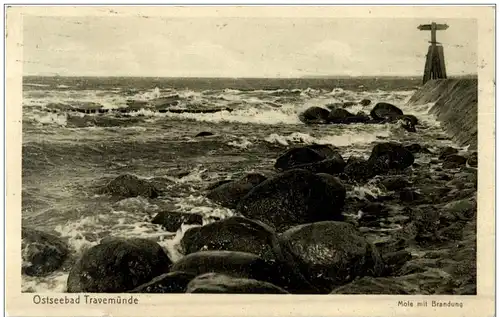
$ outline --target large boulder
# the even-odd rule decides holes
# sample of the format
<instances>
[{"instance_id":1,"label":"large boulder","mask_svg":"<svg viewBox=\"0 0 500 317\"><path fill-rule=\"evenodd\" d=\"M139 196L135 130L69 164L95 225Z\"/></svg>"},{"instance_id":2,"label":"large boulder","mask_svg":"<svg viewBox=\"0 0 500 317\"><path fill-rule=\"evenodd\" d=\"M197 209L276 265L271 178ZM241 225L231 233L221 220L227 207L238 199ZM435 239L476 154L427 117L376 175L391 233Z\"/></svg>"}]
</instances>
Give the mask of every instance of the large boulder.
<instances>
[{"instance_id":1,"label":"large boulder","mask_svg":"<svg viewBox=\"0 0 500 317\"><path fill-rule=\"evenodd\" d=\"M317 162L307 164L303 164L294 166L295 169L301 169L309 171L313 173L339 174L343 172L345 167L345 163L342 157L339 154L339 158L329 159Z\"/></svg>"},{"instance_id":2,"label":"large boulder","mask_svg":"<svg viewBox=\"0 0 500 317\"><path fill-rule=\"evenodd\" d=\"M344 169L344 174L350 179L354 181L361 181L369 179L375 176L372 166L368 161L360 157L350 157L348 160Z\"/></svg>"},{"instance_id":3,"label":"large boulder","mask_svg":"<svg viewBox=\"0 0 500 317\"><path fill-rule=\"evenodd\" d=\"M154 198L158 197L160 193L158 189L154 185L147 181L139 178L136 176L128 174L124 174L119 176L107 184L107 185L99 191L103 194L111 194L109 195L125 198L141 196L148 198Z\"/></svg>"},{"instance_id":4,"label":"large boulder","mask_svg":"<svg viewBox=\"0 0 500 317\"><path fill-rule=\"evenodd\" d=\"M314 285L324 292L329 292L336 286L345 284L359 276L378 276L383 273L384 265L378 252L374 246L367 242L363 236L357 231L353 225L343 222L326 221L302 225L291 228L280 235L280 239L290 245L292 252L304 275Z\"/></svg>"},{"instance_id":5,"label":"large boulder","mask_svg":"<svg viewBox=\"0 0 500 317\"><path fill-rule=\"evenodd\" d=\"M206 250L215 250L238 251L256 254L266 260L272 260L276 261L281 255L277 241L277 237L271 228L262 222L242 217L231 217L205 225L201 227L195 227L187 230L181 240L181 246L184 254L188 254Z\"/></svg>"},{"instance_id":6,"label":"large boulder","mask_svg":"<svg viewBox=\"0 0 500 317\"><path fill-rule=\"evenodd\" d=\"M414 163L414 157L412 153L406 149L401 144L388 142L390 143L382 143L375 145L368 160L368 162L377 166L381 166L378 164L383 164L384 166L382 169L386 168L391 169L402 169L406 168L410 166Z\"/></svg>"},{"instance_id":7,"label":"large boulder","mask_svg":"<svg viewBox=\"0 0 500 317\"><path fill-rule=\"evenodd\" d=\"M295 147L288 150L279 156L274 166L277 170L286 170L291 169L299 165L309 164L322 161L326 159L334 159L339 161L343 161L342 156L332 147L328 145L314 145L310 145L299 147Z\"/></svg>"},{"instance_id":8,"label":"large boulder","mask_svg":"<svg viewBox=\"0 0 500 317\"><path fill-rule=\"evenodd\" d=\"M236 211L247 217L259 220L270 225L280 232L285 230L295 225L326 220L341 220L346 191L340 180L332 176L328 179L321 175L314 174L305 170L296 169L285 172L267 180L252 189L238 204Z\"/></svg>"},{"instance_id":9,"label":"large boulder","mask_svg":"<svg viewBox=\"0 0 500 317\"><path fill-rule=\"evenodd\" d=\"M153 219L151 223L161 225L163 229L169 232L175 232L181 228L182 224L195 224L202 225L203 221L203 217L200 215L191 213L187 213L170 211L160 211Z\"/></svg>"},{"instance_id":10,"label":"large boulder","mask_svg":"<svg viewBox=\"0 0 500 317\"><path fill-rule=\"evenodd\" d=\"M50 273L60 268L66 259L69 253L68 245L58 237L54 235L28 227L21 227L22 243L22 273L31 276L42 276Z\"/></svg>"},{"instance_id":11,"label":"large boulder","mask_svg":"<svg viewBox=\"0 0 500 317\"><path fill-rule=\"evenodd\" d=\"M294 262L289 250L284 246L279 243L278 238L274 231L268 226L262 222L241 217L231 217L223 220L211 223L201 227L192 228L186 231L181 241L181 246L184 254L188 254L200 251L214 250L235 251L251 253L256 255L280 268L282 275L290 280L282 282L295 292L311 291L313 288L303 277Z\"/></svg>"},{"instance_id":12,"label":"large boulder","mask_svg":"<svg viewBox=\"0 0 500 317\"><path fill-rule=\"evenodd\" d=\"M328 122L328 118L330 111L324 108L318 107L311 107L299 114L299 118L301 122L308 124L324 124Z\"/></svg>"},{"instance_id":13,"label":"large boulder","mask_svg":"<svg viewBox=\"0 0 500 317\"><path fill-rule=\"evenodd\" d=\"M208 192L207 197L211 200L225 207L230 208L235 208L238 203L251 189L259 184L268 178L260 174L255 173L251 173L237 180L221 184L221 185L214 188Z\"/></svg>"},{"instance_id":14,"label":"large boulder","mask_svg":"<svg viewBox=\"0 0 500 317\"><path fill-rule=\"evenodd\" d=\"M67 283L67 291L73 293L84 292L107 293L116 293L125 292L133 289L168 271L171 264L171 261L161 247L155 242L146 239L134 238L130 239L110 238L103 241L99 244L87 250L77 262L70 271Z\"/></svg>"},{"instance_id":15,"label":"large boulder","mask_svg":"<svg viewBox=\"0 0 500 317\"><path fill-rule=\"evenodd\" d=\"M128 292L133 293L185 293L187 288L188 283L196 277L196 275L184 272L171 272L163 274L154 278L150 281L135 288Z\"/></svg>"},{"instance_id":16,"label":"large boulder","mask_svg":"<svg viewBox=\"0 0 500 317\"><path fill-rule=\"evenodd\" d=\"M265 260L255 254L245 252L231 251L203 251L189 254L183 257L172 266L171 272L180 271L190 273L198 276L207 273L218 273L227 275L232 277L252 279L269 282L284 288L296 288L296 285L287 285L290 279L289 271L282 272L283 266L276 265L274 262Z\"/></svg>"},{"instance_id":17,"label":"large boulder","mask_svg":"<svg viewBox=\"0 0 500 317\"><path fill-rule=\"evenodd\" d=\"M211 273L207 273L197 277L190 282L187 287L186 293L215 293L238 294L288 294L288 292L281 288L270 283L253 279L231 277L223 274Z\"/></svg>"},{"instance_id":18,"label":"large boulder","mask_svg":"<svg viewBox=\"0 0 500 317\"><path fill-rule=\"evenodd\" d=\"M375 107L371 110L370 114L373 119L382 121L383 120L388 121L392 121L397 120L400 116L404 115L403 111L397 107L391 104L383 102L380 102L375 105Z\"/></svg>"},{"instance_id":19,"label":"large boulder","mask_svg":"<svg viewBox=\"0 0 500 317\"><path fill-rule=\"evenodd\" d=\"M341 124L362 123L367 122L371 119L370 118L361 114L361 115L351 113L344 109L340 109L338 108L331 111L328 118L329 123L337 124Z\"/></svg>"}]
</instances>

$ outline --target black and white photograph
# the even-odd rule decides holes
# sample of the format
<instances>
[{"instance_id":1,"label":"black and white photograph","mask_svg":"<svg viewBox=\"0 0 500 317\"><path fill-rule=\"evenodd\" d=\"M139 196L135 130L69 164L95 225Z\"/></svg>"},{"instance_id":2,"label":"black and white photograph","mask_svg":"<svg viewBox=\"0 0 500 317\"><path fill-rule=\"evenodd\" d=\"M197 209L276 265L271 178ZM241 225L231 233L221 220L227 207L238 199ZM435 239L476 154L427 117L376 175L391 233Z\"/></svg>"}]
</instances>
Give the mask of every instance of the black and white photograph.
<instances>
[{"instance_id":1,"label":"black and white photograph","mask_svg":"<svg viewBox=\"0 0 500 317\"><path fill-rule=\"evenodd\" d=\"M493 156L482 159L484 149L494 147L493 142L481 145L478 136L478 76L480 69L495 67L480 58L480 19L473 17L416 17L283 16L276 15L234 16L212 14L191 17L155 14L114 14L111 8L98 15L53 15L49 6L45 14L25 14L22 22L22 165L20 191L20 290L32 296L34 304L54 304L53 294L73 304L76 300L92 304L94 294L108 293L108 303L124 305L131 295L199 293L210 294L339 295L478 295L478 173L481 165L493 166ZM459 309L464 302L433 297L432 306ZM481 210L483 218L494 217L494 211ZM157 12L169 12L169 7L157 7Z\"/></svg>"}]
</instances>

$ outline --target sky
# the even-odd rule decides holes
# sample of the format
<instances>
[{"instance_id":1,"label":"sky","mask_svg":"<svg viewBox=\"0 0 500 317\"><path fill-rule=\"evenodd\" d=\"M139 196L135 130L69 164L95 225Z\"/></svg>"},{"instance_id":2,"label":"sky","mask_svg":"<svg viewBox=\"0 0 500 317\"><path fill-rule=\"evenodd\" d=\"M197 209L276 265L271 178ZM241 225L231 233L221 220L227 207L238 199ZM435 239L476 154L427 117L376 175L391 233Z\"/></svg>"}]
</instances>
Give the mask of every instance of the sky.
<instances>
[{"instance_id":1,"label":"sky","mask_svg":"<svg viewBox=\"0 0 500 317\"><path fill-rule=\"evenodd\" d=\"M430 31L419 31L416 26L431 22L430 20L399 18L260 18L256 17L218 18L115 17L111 16L65 17L48 17L25 16L23 22L23 75L100 76L204 77L291 77L314 76L422 76L430 35ZM448 75L477 74L477 21L473 19L449 19L442 21L434 19L438 23L447 23L450 27L445 31L437 31L437 41L443 43Z\"/></svg>"}]
</instances>

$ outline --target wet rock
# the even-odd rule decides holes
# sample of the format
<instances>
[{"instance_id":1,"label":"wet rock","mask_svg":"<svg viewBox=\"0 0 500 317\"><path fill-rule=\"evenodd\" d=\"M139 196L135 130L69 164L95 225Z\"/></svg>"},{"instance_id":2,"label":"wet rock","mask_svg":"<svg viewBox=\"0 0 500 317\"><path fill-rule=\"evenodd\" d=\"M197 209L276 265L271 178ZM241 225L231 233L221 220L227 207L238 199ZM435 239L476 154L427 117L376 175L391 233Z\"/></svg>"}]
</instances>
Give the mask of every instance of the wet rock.
<instances>
[{"instance_id":1,"label":"wet rock","mask_svg":"<svg viewBox=\"0 0 500 317\"><path fill-rule=\"evenodd\" d=\"M413 127L419 124L418 118L416 116L412 115L405 115L398 117L401 119L408 122Z\"/></svg>"},{"instance_id":2,"label":"wet rock","mask_svg":"<svg viewBox=\"0 0 500 317\"><path fill-rule=\"evenodd\" d=\"M167 272L171 264L170 260L161 247L155 242L146 239L134 238L130 239L110 238L106 241L101 241L101 243L87 250L71 269L67 283L67 292L74 293L92 292L97 293L117 293L129 291L149 281L155 277Z\"/></svg>"},{"instance_id":3,"label":"wet rock","mask_svg":"<svg viewBox=\"0 0 500 317\"><path fill-rule=\"evenodd\" d=\"M405 116L401 116L398 120L399 120L400 126L404 129L409 132L416 132L416 129L414 123L413 125L413 120L405 118Z\"/></svg>"},{"instance_id":4,"label":"wet rock","mask_svg":"<svg viewBox=\"0 0 500 317\"><path fill-rule=\"evenodd\" d=\"M328 145L313 144L311 145L289 149L278 158L274 166L277 170L286 170L294 168L301 165L305 166L307 164L320 162L324 160L330 160L338 165L343 167L345 164L343 159L336 149Z\"/></svg>"},{"instance_id":5,"label":"wet rock","mask_svg":"<svg viewBox=\"0 0 500 317\"><path fill-rule=\"evenodd\" d=\"M215 182L211 184L208 186L207 186L206 190L211 190L216 188L224 184L231 182L233 182L233 180L222 180Z\"/></svg>"},{"instance_id":6,"label":"wet rock","mask_svg":"<svg viewBox=\"0 0 500 317\"><path fill-rule=\"evenodd\" d=\"M117 196L125 198L141 196L148 198L154 198L158 197L160 193L158 189L154 185L147 181L130 174L125 174L119 176L110 182L103 188L101 189L100 193L105 194L110 194L113 196Z\"/></svg>"},{"instance_id":7,"label":"wet rock","mask_svg":"<svg viewBox=\"0 0 500 317\"><path fill-rule=\"evenodd\" d=\"M404 284L399 282L394 278L388 278L380 277L376 278L370 277L363 277L348 284L339 287L334 289L330 294L350 294L371 295L375 294L382 295L408 295L409 293L405 288Z\"/></svg>"},{"instance_id":8,"label":"wet rock","mask_svg":"<svg viewBox=\"0 0 500 317\"><path fill-rule=\"evenodd\" d=\"M367 99L363 99L358 103L361 104L363 106L367 106L371 104L371 100Z\"/></svg>"},{"instance_id":9,"label":"wet rock","mask_svg":"<svg viewBox=\"0 0 500 317\"><path fill-rule=\"evenodd\" d=\"M467 163L469 166L477 168L478 166L478 156L477 152L472 152L469 156L467 160Z\"/></svg>"},{"instance_id":10,"label":"wet rock","mask_svg":"<svg viewBox=\"0 0 500 317\"><path fill-rule=\"evenodd\" d=\"M408 251L404 250L398 250L400 251L391 252L383 254L382 255L383 260L385 264L385 275L397 275L400 270L406 263L412 259L412 255Z\"/></svg>"},{"instance_id":11,"label":"wet rock","mask_svg":"<svg viewBox=\"0 0 500 317\"><path fill-rule=\"evenodd\" d=\"M141 285L129 292L132 293L185 293L187 288L188 283L196 277L196 275L188 273L176 271L178 272L174 272L166 273L156 277L150 281L146 283Z\"/></svg>"},{"instance_id":12,"label":"wet rock","mask_svg":"<svg viewBox=\"0 0 500 317\"><path fill-rule=\"evenodd\" d=\"M238 251L256 254L266 260L271 260L275 261L282 257L277 240L277 236L271 228L262 222L241 217L231 217L223 220L211 223L201 227L190 228L185 233L181 241L181 244L184 254L188 254L204 250L215 250Z\"/></svg>"},{"instance_id":13,"label":"wet rock","mask_svg":"<svg viewBox=\"0 0 500 317\"><path fill-rule=\"evenodd\" d=\"M249 174L240 179L233 181L224 183L214 188L207 194L207 198L225 207L230 208L235 208L239 201L253 188L265 180L266 180L266 177L260 174L254 173Z\"/></svg>"},{"instance_id":14,"label":"wet rock","mask_svg":"<svg viewBox=\"0 0 500 317\"><path fill-rule=\"evenodd\" d=\"M343 107L343 103L333 103L325 105L325 107L331 110L332 110L336 109L341 108Z\"/></svg>"},{"instance_id":15,"label":"wet rock","mask_svg":"<svg viewBox=\"0 0 500 317\"><path fill-rule=\"evenodd\" d=\"M391 104L383 102L379 102L381 103L377 103L370 113L371 117L376 120L398 120L396 119L404 114L402 110L395 106Z\"/></svg>"},{"instance_id":16,"label":"wet rock","mask_svg":"<svg viewBox=\"0 0 500 317\"><path fill-rule=\"evenodd\" d=\"M365 226L373 227L374 226L379 226L380 220L388 216L388 210L383 204L379 203L368 203L362 207L358 213L359 219L358 221L360 225Z\"/></svg>"},{"instance_id":17,"label":"wet rock","mask_svg":"<svg viewBox=\"0 0 500 317\"><path fill-rule=\"evenodd\" d=\"M444 159L444 161L442 167L446 169L460 168L461 167L466 165L467 159L464 157L459 155L451 154L452 155L447 155Z\"/></svg>"},{"instance_id":18,"label":"wet rock","mask_svg":"<svg viewBox=\"0 0 500 317\"><path fill-rule=\"evenodd\" d=\"M344 109L338 108L335 109L332 109L330 113L329 114L328 119L329 123L347 123L349 117L353 117L355 115Z\"/></svg>"},{"instance_id":19,"label":"wet rock","mask_svg":"<svg viewBox=\"0 0 500 317\"><path fill-rule=\"evenodd\" d=\"M288 282L293 278L289 275L293 272L287 271L281 271L284 267L263 259L257 255L245 252L229 251L204 251L189 254L182 258L172 266L171 271L181 271L199 275L207 273L218 273L238 278L253 279L268 282L286 289L291 288L297 289L303 287L303 285L289 285Z\"/></svg>"},{"instance_id":20,"label":"wet rock","mask_svg":"<svg viewBox=\"0 0 500 317\"><path fill-rule=\"evenodd\" d=\"M192 280L187 287L187 293L214 293L237 294L289 294L287 291L277 286L270 283L253 279L231 277L223 274L213 273L208 273L199 276Z\"/></svg>"},{"instance_id":21,"label":"wet rock","mask_svg":"<svg viewBox=\"0 0 500 317\"><path fill-rule=\"evenodd\" d=\"M197 224L201 225L203 222L203 216L196 214L178 212L168 211L160 211L153 219L151 223L161 225L166 231L171 232L175 232L181 228L182 224Z\"/></svg>"},{"instance_id":22,"label":"wet rock","mask_svg":"<svg viewBox=\"0 0 500 317\"><path fill-rule=\"evenodd\" d=\"M280 239L290 245L293 254L306 278L324 292L328 292L336 286L344 284L359 276L370 275L377 276L383 273L384 266L381 258L375 247L367 242L363 236L351 225L345 222L325 221L293 227L280 235Z\"/></svg>"},{"instance_id":23,"label":"wet rock","mask_svg":"<svg viewBox=\"0 0 500 317\"><path fill-rule=\"evenodd\" d=\"M351 107L357 104L357 102L351 101L345 101L347 102L343 102L343 107Z\"/></svg>"},{"instance_id":24,"label":"wet rock","mask_svg":"<svg viewBox=\"0 0 500 317\"><path fill-rule=\"evenodd\" d=\"M439 159L442 160L446 158L446 157L450 155L457 154L458 152L458 150L452 147L444 147L440 152Z\"/></svg>"},{"instance_id":25,"label":"wet rock","mask_svg":"<svg viewBox=\"0 0 500 317\"><path fill-rule=\"evenodd\" d=\"M69 255L69 250L68 246L65 242L55 235L41 231L28 227L23 226L21 229L22 241L22 273L31 276L44 276L60 268Z\"/></svg>"},{"instance_id":26,"label":"wet rock","mask_svg":"<svg viewBox=\"0 0 500 317\"><path fill-rule=\"evenodd\" d=\"M361 158L350 157L344 169L344 173L352 180L357 181L361 181L369 179L376 175L371 164L367 161Z\"/></svg>"},{"instance_id":27,"label":"wet rock","mask_svg":"<svg viewBox=\"0 0 500 317\"><path fill-rule=\"evenodd\" d=\"M214 133L207 131L202 131L195 135L195 137L213 136L214 134Z\"/></svg>"},{"instance_id":28,"label":"wet rock","mask_svg":"<svg viewBox=\"0 0 500 317\"><path fill-rule=\"evenodd\" d=\"M395 277L396 281L405 285L405 289L407 290L409 294L430 295L436 295L453 294L453 285L452 280L450 275L443 271L439 269L429 269L424 272Z\"/></svg>"},{"instance_id":29,"label":"wet rock","mask_svg":"<svg viewBox=\"0 0 500 317\"><path fill-rule=\"evenodd\" d=\"M387 190L392 191L399 190L410 186L411 184L406 178L398 176L392 176L394 177L390 177L384 178L381 182L381 183Z\"/></svg>"},{"instance_id":30,"label":"wet rock","mask_svg":"<svg viewBox=\"0 0 500 317\"><path fill-rule=\"evenodd\" d=\"M343 219L341 212L344 205L346 191L339 179L332 176L328 180L323 177L304 170L296 170L287 171L267 180L252 189L238 204L236 211L249 218L259 220L272 226L280 233L294 225L327 220L339 220Z\"/></svg>"},{"instance_id":31,"label":"wet rock","mask_svg":"<svg viewBox=\"0 0 500 317\"><path fill-rule=\"evenodd\" d=\"M299 120L304 123L309 124L323 124L328 123L328 118L330 111L326 109L319 107L310 107L299 115Z\"/></svg>"},{"instance_id":32,"label":"wet rock","mask_svg":"<svg viewBox=\"0 0 500 317\"><path fill-rule=\"evenodd\" d=\"M329 123L336 124L342 124L361 123L366 122L370 120L370 118L364 115L355 115L344 109L336 108L338 109L333 109L330 113L328 118L329 122Z\"/></svg>"},{"instance_id":33,"label":"wet rock","mask_svg":"<svg viewBox=\"0 0 500 317\"><path fill-rule=\"evenodd\" d=\"M296 169L301 169L309 171L313 173L317 173L336 174L342 173L344 170L345 164L344 160L340 157L341 158L330 159L326 159L322 161L313 163L297 165L293 167Z\"/></svg>"},{"instance_id":34,"label":"wet rock","mask_svg":"<svg viewBox=\"0 0 500 317\"><path fill-rule=\"evenodd\" d=\"M368 161L373 164L376 164L382 162L386 164L389 169L402 169L406 168L410 166L414 163L414 158L413 154L404 148L401 144L395 143L378 143L372 150L371 155Z\"/></svg>"},{"instance_id":35,"label":"wet rock","mask_svg":"<svg viewBox=\"0 0 500 317\"><path fill-rule=\"evenodd\" d=\"M286 170L291 169L298 165L307 164L316 162L320 162L326 158L324 154L317 151L308 147L300 147L296 148L293 148L280 155L275 164L274 167L279 170Z\"/></svg>"}]
</instances>

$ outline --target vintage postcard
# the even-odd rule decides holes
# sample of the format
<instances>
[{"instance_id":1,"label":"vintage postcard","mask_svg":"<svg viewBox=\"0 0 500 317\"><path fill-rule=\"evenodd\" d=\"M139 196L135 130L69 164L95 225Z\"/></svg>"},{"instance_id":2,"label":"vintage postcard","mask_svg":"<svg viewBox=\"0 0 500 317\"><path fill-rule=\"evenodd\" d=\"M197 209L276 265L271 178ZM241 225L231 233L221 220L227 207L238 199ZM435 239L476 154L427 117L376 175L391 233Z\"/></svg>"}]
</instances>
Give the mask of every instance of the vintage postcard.
<instances>
[{"instance_id":1,"label":"vintage postcard","mask_svg":"<svg viewBox=\"0 0 500 317\"><path fill-rule=\"evenodd\" d=\"M494 123L495 105L494 6L115 6L7 6L6 11L6 307L8 316L340 316L494 316Z\"/></svg>"}]
</instances>

